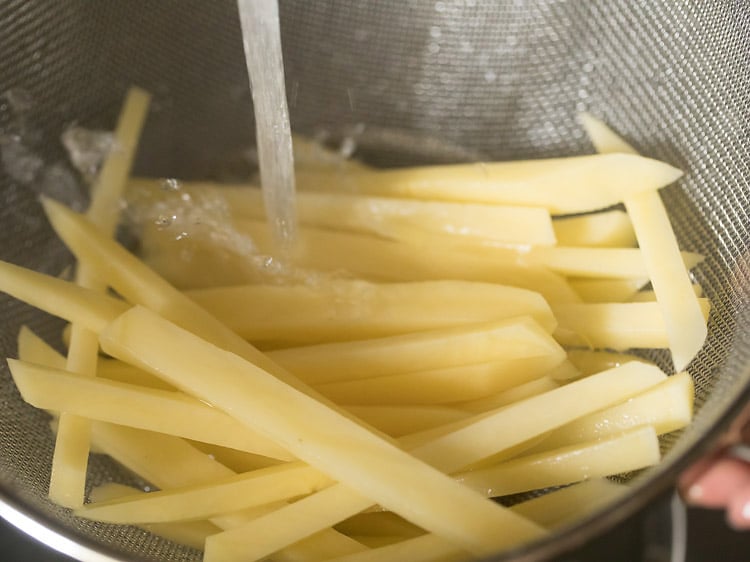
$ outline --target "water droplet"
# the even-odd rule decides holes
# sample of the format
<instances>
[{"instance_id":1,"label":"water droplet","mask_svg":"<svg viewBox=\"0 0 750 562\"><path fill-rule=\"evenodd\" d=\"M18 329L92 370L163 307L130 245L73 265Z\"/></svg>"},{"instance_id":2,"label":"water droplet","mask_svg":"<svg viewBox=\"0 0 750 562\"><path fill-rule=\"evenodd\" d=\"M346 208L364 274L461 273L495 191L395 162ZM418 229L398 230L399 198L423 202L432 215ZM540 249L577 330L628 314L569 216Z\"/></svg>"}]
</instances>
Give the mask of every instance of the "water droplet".
<instances>
[{"instance_id":1,"label":"water droplet","mask_svg":"<svg viewBox=\"0 0 750 562\"><path fill-rule=\"evenodd\" d=\"M485 71L484 78L486 82L491 83L495 82L497 76L495 72L491 70Z\"/></svg>"},{"instance_id":2,"label":"water droplet","mask_svg":"<svg viewBox=\"0 0 750 562\"><path fill-rule=\"evenodd\" d=\"M439 39L442 35L441 28L437 26L432 26L430 29L430 36L435 39Z\"/></svg>"},{"instance_id":3,"label":"water droplet","mask_svg":"<svg viewBox=\"0 0 750 562\"><path fill-rule=\"evenodd\" d=\"M178 191L180 188L180 183L177 179L173 178L164 178L161 183L160 186L163 191L170 192Z\"/></svg>"},{"instance_id":4,"label":"water droplet","mask_svg":"<svg viewBox=\"0 0 750 562\"><path fill-rule=\"evenodd\" d=\"M155 219L154 223L158 230L163 230L171 226L176 219L176 215L169 215L161 214Z\"/></svg>"},{"instance_id":5,"label":"water droplet","mask_svg":"<svg viewBox=\"0 0 750 562\"><path fill-rule=\"evenodd\" d=\"M440 46L438 43L434 42L430 42L427 47L428 53L433 54L437 54L440 50Z\"/></svg>"},{"instance_id":6,"label":"water droplet","mask_svg":"<svg viewBox=\"0 0 750 562\"><path fill-rule=\"evenodd\" d=\"M350 158L354 153L357 147L357 144L354 138L347 136L342 140L339 151L341 155L345 158Z\"/></svg>"},{"instance_id":7,"label":"water droplet","mask_svg":"<svg viewBox=\"0 0 750 562\"><path fill-rule=\"evenodd\" d=\"M263 267L267 269L271 268L274 264L274 260L272 256L268 256L263 259Z\"/></svg>"},{"instance_id":8,"label":"water droplet","mask_svg":"<svg viewBox=\"0 0 750 562\"><path fill-rule=\"evenodd\" d=\"M174 237L177 242L188 238L189 236L189 234L187 232L183 231Z\"/></svg>"},{"instance_id":9,"label":"water droplet","mask_svg":"<svg viewBox=\"0 0 750 562\"><path fill-rule=\"evenodd\" d=\"M446 8L445 2L439 1L435 3L435 11L440 13L445 12Z\"/></svg>"},{"instance_id":10,"label":"water droplet","mask_svg":"<svg viewBox=\"0 0 750 562\"><path fill-rule=\"evenodd\" d=\"M586 62L583 66L582 68L584 72L589 72L593 71L594 67L593 63L589 62Z\"/></svg>"}]
</instances>

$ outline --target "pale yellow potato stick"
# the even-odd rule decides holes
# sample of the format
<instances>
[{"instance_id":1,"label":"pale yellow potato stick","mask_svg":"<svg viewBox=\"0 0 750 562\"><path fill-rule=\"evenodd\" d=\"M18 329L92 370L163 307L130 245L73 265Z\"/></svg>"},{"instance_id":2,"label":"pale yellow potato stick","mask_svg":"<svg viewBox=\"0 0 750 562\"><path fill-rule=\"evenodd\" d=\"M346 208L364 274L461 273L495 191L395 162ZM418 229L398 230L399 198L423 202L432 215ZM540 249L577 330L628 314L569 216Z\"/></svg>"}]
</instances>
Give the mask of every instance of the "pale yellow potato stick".
<instances>
[{"instance_id":1,"label":"pale yellow potato stick","mask_svg":"<svg viewBox=\"0 0 750 562\"><path fill-rule=\"evenodd\" d=\"M479 399L451 404L454 407L463 409L469 412L478 413L490 411L524 399L544 393L559 387L560 383L556 382L552 377L545 376L514 387L494 395Z\"/></svg>"},{"instance_id":2,"label":"pale yellow potato stick","mask_svg":"<svg viewBox=\"0 0 750 562\"><path fill-rule=\"evenodd\" d=\"M438 537L432 534L426 534L369 550L335 558L327 562L374 562L397 561L395 560L414 562L464 562L472 558L468 553Z\"/></svg>"},{"instance_id":3,"label":"pale yellow potato stick","mask_svg":"<svg viewBox=\"0 0 750 562\"><path fill-rule=\"evenodd\" d=\"M704 307L694 293L688 268L681 258L678 244L664 205L657 191L648 192L632 192L622 199L634 228L647 271L663 314L675 371L680 371L686 368L701 348L707 336L707 326ZM634 154L638 153L603 123L590 115L583 117L583 124L598 152L607 152L611 150L625 151Z\"/></svg>"},{"instance_id":4,"label":"pale yellow potato stick","mask_svg":"<svg viewBox=\"0 0 750 562\"><path fill-rule=\"evenodd\" d=\"M524 256L528 263L543 265L551 270L563 275L574 277L616 278L642 278L648 276L647 266L641 251L637 248L604 248L560 247L534 247ZM681 258L685 268L691 269L703 261L703 256L689 252L681 252Z\"/></svg>"},{"instance_id":5,"label":"pale yellow potato stick","mask_svg":"<svg viewBox=\"0 0 750 562\"><path fill-rule=\"evenodd\" d=\"M552 307L560 324L553 335L563 345L623 350L630 348L669 348L668 330L659 303L643 303L596 303L561 305ZM710 306L708 299L698 299L704 319L708 317Z\"/></svg>"},{"instance_id":6,"label":"pale yellow potato stick","mask_svg":"<svg viewBox=\"0 0 750 562\"><path fill-rule=\"evenodd\" d=\"M563 488L535 498L511 506L512 510L529 518L548 528L560 527L605 506L628 491L627 485L616 483L605 478L596 478Z\"/></svg>"},{"instance_id":7,"label":"pale yellow potato stick","mask_svg":"<svg viewBox=\"0 0 750 562\"><path fill-rule=\"evenodd\" d=\"M620 202L630 193L646 190L655 190L670 184L681 176L682 172L662 162L627 154L612 154L551 159L490 163L478 163L408 168L330 176L328 182L323 183L319 174L301 174L298 182L301 190L321 188L331 191L361 193L382 196L545 207L553 213L576 213L605 208Z\"/></svg>"},{"instance_id":8,"label":"pale yellow potato stick","mask_svg":"<svg viewBox=\"0 0 750 562\"><path fill-rule=\"evenodd\" d=\"M268 356L308 384L314 385L392 375L530 357L553 356L560 362L564 359L565 351L532 317L521 316L502 320L350 342L335 342L269 351Z\"/></svg>"},{"instance_id":9,"label":"pale yellow potato stick","mask_svg":"<svg viewBox=\"0 0 750 562\"><path fill-rule=\"evenodd\" d=\"M332 480L313 468L303 463L295 462L235 475L206 484L149 493L148 495L131 495L113 500L88 504L76 511L79 516L105 522L126 524L137 523L154 523L205 519L222 514L306 495L333 484Z\"/></svg>"},{"instance_id":10,"label":"pale yellow potato stick","mask_svg":"<svg viewBox=\"0 0 750 562\"><path fill-rule=\"evenodd\" d=\"M135 155L140 134L147 115L150 102L150 94L138 88L130 88L126 96L113 137L113 146L106 158L92 188L91 202L87 214L91 221L107 236L112 236L119 218L120 201ZM83 504L89 451L90 429L88 420L64 412L60 412L49 486L49 497L55 502L66 507L76 507ZM68 370L90 376L95 374L98 351L97 334L81 324L73 323L71 333L66 366ZM89 270L85 263L80 263L76 272L76 283L83 287L103 292L107 286Z\"/></svg>"},{"instance_id":11,"label":"pale yellow potato stick","mask_svg":"<svg viewBox=\"0 0 750 562\"><path fill-rule=\"evenodd\" d=\"M560 363L561 357L556 352L541 356L510 360L500 360L496 362L432 370L359 380L332 383L316 386L318 391L338 403L364 405L416 405L443 404L463 400L473 400L497 393L540 377Z\"/></svg>"},{"instance_id":12,"label":"pale yellow potato stick","mask_svg":"<svg viewBox=\"0 0 750 562\"><path fill-rule=\"evenodd\" d=\"M380 430L393 437L397 437L450 423L458 420L467 418L469 414L464 410L441 406L421 406L417 405L403 406L374 406L353 405L344 407L358 418L363 420Z\"/></svg>"},{"instance_id":13,"label":"pale yellow potato stick","mask_svg":"<svg viewBox=\"0 0 750 562\"><path fill-rule=\"evenodd\" d=\"M445 472L453 472L476 460L523 443L584 414L581 410L595 411L652 386L667 378L659 369L650 365L632 363L621 367L571 383L563 387L469 420L451 424L456 427L430 440L422 440L423 444L411 451L419 458L428 459ZM270 542L270 533L286 524L287 516L294 517L297 524L295 536L303 536L339 522L348 507L348 516L370 507L368 502L342 485L338 484L317 493L290 506L269 514L229 532L216 535L207 541L207 549L228 557L254 545L248 545L247 536L265 536ZM292 538L285 535L274 538L276 542L257 552L272 551ZM407 446L407 439L400 439L401 446ZM512 433L505 430L510 426L515 427Z\"/></svg>"},{"instance_id":14,"label":"pale yellow potato stick","mask_svg":"<svg viewBox=\"0 0 750 562\"><path fill-rule=\"evenodd\" d=\"M578 115L578 119L595 148L598 153L605 154L620 153L637 155L638 151L624 139L612 131L604 122L587 112L583 112Z\"/></svg>"},{"instance_id":15,"label":"pale yellow potato stick","mask_svg":"<svg viewBox=\"0 0 750 562\"><path fill-rule=\"evenodd\" d=\"M595 478L633 471L657 464L661 458L657 434L651 426L643 426L604 439L584 442L523 456L489 467L458 474L456 478L466 486L492 497L496 497L579 482L588 478Z\"/></svg>"},{"instance_id":16,"label":"pale yellow potato stick","mask_svg":"<svg viewBox=\"0 0 750 562\"><path fill-rule=\"evenodd\" d=\"M136 367L117 360L106 358L99 358L97 366L97 376L105 379L153 388L167 390L175 390L174 386L151 374Z\"/></svg>"},{"instance_id":17,"label":"pale yellow potato stick","mask_svg":"<svg viewBox=\"0 0 750 562\"><path fill-rule=\"evenodd\" d=\"M549 306L540 294L524 289L488 283L448 280L402 283L373 283L360 280L331 279L324 282L305 285L245 285L188 291L188 296L222 322L246 339L253 342L289 342L312 343L374 338L403 333L414 332L530 314L551 333L556 324Z\"/></svg>"},{"instance_id":18,"label":"pale yellow potato stick","mask_svg":"<svg viewBox=\"0 0 750 562\"><path fill-rule=\"evenodd\" d=\"M18 355L20 360L41 365L44 365L59 369L65 369L65 357L45 342L28 327L24 325L20 328L17 340Z\"/></svg>"},{"instance_id":19,"label":"pale yellow potato stick","mask_svg":"<svg viewBox=\"0 0 750 562\"><path fill-rule=\"evenodd\" d=\"M199 401L182 393L143 387L83 375L10 359L8 363L15 382L25 401L41 409L72 412L82 417L208 442L282 460L294 459L286 450L244 426L223 412L214 408L207 407ZM92 401L91 396L98 397Z\"/></svg>"},{"instance_id":20,"label":"pale yellow potato stick","mask_svg":"<svg viewBox=\"0 0 750 562\"><path fill-rule=\"evenodd\" d=\"M650 426L660 435L688 426L693 416L694 386L689 374L683 372L671 376L655 387L633 397L622 403L582 417L551 432L544 440L534 447L534 451L543 451L589 440L605 438L637 427Z\"/></svg>"},{"instance_id":21,"label":"pale yellow potato stick","mask_svg":"<svg viewBox=\"0 0 750 562\"><path fill-rule=\"evenodd\" d=\"M556 240L549 212L542 208L399 199L348 194L302 192L297 194L298 219L300 224L347 231L369 233L396 240L417 241L424 235L440 235L446 244L458 241L490 242L513 245L553 245ZM266 218L260 189L206 184L194 185L181 181L181 189L170 194L158 189L160 180L140 180L138 186L131 185L130 202L144 215L150 217L158 213L160 208L174 197L175 206L179 208L179 198L187 192L194 201L207 205L216 204L220 201L226 205L232 217L259 220Z\"/></svg>"},{"instance_id":22,"label":"pale yellow potato stick","mask_svg":"<svg viewBox=\"0 0 750 562\"><path fill-rule=\"evenodd\" d=\"M99 292L81 287L73 283L17 266L0 260L0 290L50 314L75 323L79 323L96 332L102 329L117 316L129 308L127 304L117 299Z\"/></svg>"},{"instance_id":23,"label":"pale yellow potato stick","mask_svg":"<svg viewBox=\"0 0 750 562\"><path fill-rule=\"evenodd\" d=\"M328 231L311 227L299 228L300 244L294 256L294 263L299 266L325 271L346 271L367 279L393 282L456 279L494 283L524 288L541 293L550 302L576 302L580 299L561 277L540 266L517 263L517 252L502 248L489 248L504 256L504 260L490 260L479 251L468 252L452 248L446 249L443 244L433 247L423 246L416 249L413 245L352 233ZM242 220L235 223L239 231L251 237L262 254L273 254L272 241L265 223Z\"/></svg>"},{"instance_id":24,"label":"pale yellow potato stick","mask_svg":"<svg viewBox=\"0 0 750 562\"><path fill-rule=\"evenodd\" d=\"M626 247L632 247L636 245L636 238L628 215L623 211L617 209L590 214L570 217L558 217L552 222L558 245L563 246Z\"/></svg>"},{"instance_id":25,"label":"pale yellow potato stick","mask_svg":"<svg viewBox=\"0 0 750 562\"><path fill-rule=\"evenodd\" d=\"M299 458L343 483L344 495L351 494L347 484L367 494L371 499L362 497L363 509L375 502L479 555L495 552L513 543L523 542L540 536L538 527L522 519L509 516L507 511L481 497L339 413L312 399L238 356L214 346L142 307L136 307L112 323L101 336L100 341L106 353L146 368L192 394L208 401L250 427L254 427ZM262 557L278 549L266 550L273 541L264 533L250 533L259 542L252 544L253 556ZM281 509L299 509L301 502L317 503L319 493ZM497 528L506 528L508 532L498 537ZM388 467L398 466L397 478ZM212 543L210 538L206 546L208 552ZM338 485L327 490L338 490ZM635 381L639 377L626 377Z\"/></svg>"},{"instance_id":26,"label":"pale yellow potato stick","mask_svg":"<svg viewBox=\"0 0 750 562\"><path fill-rule=\"evenodd\" d=\"M201 452L182 439L162 434L118 426L101 422L92 422L92 443L116 460L145 479L163 489L207 483L231 476L233 472L208 455ZM274 555L282 562L304 559L322 559L362 550L362 546L334 530L326 529ZM249 520L244 512L211 518L211 522L223 528L231 528Z\"/></svg>"},{"instance_id":27,"label":"pale yellow potato stick","mask_svg":"<svg viewBox=\"0 0 750 562\"><path fill-rule=\"evenodd\" d=\"M611 279L581 278L569 279L568 281L571 287L577 292L584 302L591 303L597 302L601 303L606 302L633 302L635 297L640 289L648 283L648 279L637 278Z\"/></svg>"},{"instance_id":28,"label":"pale yellow potato stick","mask_svg":"<svg viewBox=\"0 0 750 562\"><path fill-rule=\"evenodd\" d=\"M163 523L140 525L144 529L164 538L201 550L208 536L220 532L221 528L208 521L188 521L176 523ZM142 495L144 492L135 488L114 483L108 483L93 489L89 495L89 499L93 502L107 501L137 493Z\"/></svg>"},{"instance_id":29,"label":"pale yellow potato stick","mask_svg":"<svg viewBox=\"0 0 750 562\"><path fill-rule=\"evenodd\" d=\"M630 302L651 302L656 301L656 293L652 290L644 290L636 293L630 298ZM696 283L693 283L692 286L694 292L697 297L703 297L703 290L700 284Z\"/></svg>"}]
</instances>

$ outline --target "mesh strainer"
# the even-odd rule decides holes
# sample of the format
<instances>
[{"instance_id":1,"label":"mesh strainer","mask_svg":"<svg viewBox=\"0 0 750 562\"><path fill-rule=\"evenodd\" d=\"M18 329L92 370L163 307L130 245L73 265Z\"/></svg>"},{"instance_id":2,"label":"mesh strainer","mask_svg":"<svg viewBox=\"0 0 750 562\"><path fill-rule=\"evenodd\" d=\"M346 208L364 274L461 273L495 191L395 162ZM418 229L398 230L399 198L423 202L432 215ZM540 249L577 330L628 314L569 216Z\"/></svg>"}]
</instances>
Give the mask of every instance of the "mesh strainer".
<instances>
[{"instance_id":1,"label":"mesh strainer","mask_svg":"<svg viewBox=\"0 0 750 562\"><path fill-rule=\"evenodd\" d=\"M556 156L592 151L574 118L586 108L614 126L645 153L683 168L687 178L663 193L682 247L708 256L696 276L713 303L708 344L689 368L697 385L697 418L690 428L666 443L666 462L636 482L636 492L600 516L511 556L527 561L552 556L587 540L628 516L670 485L678 471L705 448L741 403L750 373L750 184L750 83L750 12L745 1L490 0L281 0L282 28L292 126L300 132L350 138L363 158L382 164ZM36 197L40 190L81 206L82 192L65 159L58 136L73 121L90 128L111 128L126 88L136 83L156 95L135 170L142 174L199 178L244 174L246 147L252 144L252 118L235 1L162 0L83 1L6 0L0 3L1 185L0 255L4 259L56 275L71 260L44 222ZM18 522L24 514L74 541L115 558L161 561L199 559L199 553L153 537L143 531L81 521L47 501L46 493L53 441L45 415L22 403L3 364L0 381L0 487L5 504L2 513ZM25 323L54 342L60 325L1 295L0 353L14 356L17 328ZM94 456L92 483L132 477L105 459Z\"/></svg>"}]
</instances>

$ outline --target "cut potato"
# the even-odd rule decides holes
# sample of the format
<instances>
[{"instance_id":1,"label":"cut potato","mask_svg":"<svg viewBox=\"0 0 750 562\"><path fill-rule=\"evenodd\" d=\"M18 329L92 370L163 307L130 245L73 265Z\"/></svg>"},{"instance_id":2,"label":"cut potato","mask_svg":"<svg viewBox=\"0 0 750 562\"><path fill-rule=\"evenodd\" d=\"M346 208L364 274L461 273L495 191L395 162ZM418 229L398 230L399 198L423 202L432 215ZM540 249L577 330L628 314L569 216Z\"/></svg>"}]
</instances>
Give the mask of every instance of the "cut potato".
<instances>
[{"instance_id":1,"label":"cut potato","mask_svg":"<svg viewBox=\"0 0 750 562\"><path fill-rule=\"evenodd\" d=\"M599 247L632 247L636 245L636 237L628 215L623 211L615 209L596 213L569 217L557 217L553 222L553 226L558 245L574 247L580 246Z\"/></svg>"},{"instance_id":2,"label":"cut potato","mask_svg":"<svg viewBox=\"0 0 750 562\"><path fill-rule=\"evenodd\" d=\"M657 303L597 303L593 304L575 304L554 306L554 312L560 324L554 334L555 338L563 345L622 350L630 348L670 348L668 332L661 309ZM710 305L708 299L699 299L704 321L708 316Z\"/></svg>"},{"instance_id":3,"label":"cut potato","mask_svg":"<svg viewBox=\"0 0 750 562\"><path fill-rule=\"evenodd\" d=\"M271 351L267 354L279 364L309 384L315 385L385 376L509 360L551 356L554 365L564 359L564 351L536 321L526 315L504 320L374 339L331 343Z\"/></svg>"},{"instance_id":4,"label":"cut potato","mask_svg":"<svg viewBox=\"0 0 750 562\"><path fill-rule=\"evenodd\" d=\"M655 191L648 193L644 192L627 194L623 200L634 228L647 271L662 311L675 370L680 371L686 368L704 344L707 334L705 308L695 294L689 274L690 266L684 263L680 256L679 246L660 195ZM625 153L636 154L636 150L618 136L602 122L587 114L583 119L583 124L599 152L618 151Z\"/></svg>"},{"instance_id":5,"label":"cut potato","mask_svg":"<svg viewBox=\"0 0 750 562\"><path fill-rule=\"evenodd\" d=\"M143 367L194 395L230 412L241 422L260 431L299 458L320 469L333 478L367 494L365 509L373 501L476 554L496 552L509 544L507 534L499 538L494 531L500 524L512 530L513 542L522 542L539 536L539 528L530 522L510 516L508 511L490 503L344 416L285 384L252 364L216 347L141 307L135 307L120 317L105 330L100 339L103 349L114 356ZM265 551L272 543L268 531L247 533L247 526L217 535L206 541L207 552L221 545L237 546L234 537L263 537L263 541L252 544L254 555L261 557L289 544L273 545L273 550ZM399 466L398 480L387 477L387 466ZM296 506L308 500L317 508L317 497L324 491L291 505ZM336 445L342 440L348 442L345 450ZM204 377L207 369L215 374L210 378ZM352 493L344 486L346 494Z\"/></svg>"},{"instance_id":6,"label":"cut potato","mask_svg":"<svg viewBox=\"0 0 750 562\"><path fill-rule=\"evenodd\" d=\"M551 333L556 324L550 308L540 294L523 289L487 283L448 280L405 283L373 283L357 280L333 280L318 284L284 286L274 285L248 285L189 291L188 296L245 339L255 342L289 342L314 343L372 338L442 328L529 314Z\"/></svg>"},{"instance_id":7,"label":"cut potato","mask_svg":"<svg viewBox=\"0 0 750 562\"><path fill-rule=\"evenodd\" d=\"M551 377L545 376L508 389L495 395L470 401L456 403L454 406L475 413L487 412L552 390L561 386Z\"/></svg>"},{"instance_id":8,"label":"cut potato","mask_svg":"<svg viewBox=\"0 0 750 562\"><path fill-rule=\"evenodd\" d=\"M397 169L335 176L312 174L301 174L298 179L300 189L361 193L381 196L545 207L552 213L577 213L605 208L620 202L629 194L645 190L655 190L670 184L681 176L682 172L664 163L628 154L610 154L554 159L491 163L477 163Z\"/></svg>"}]
</instances>

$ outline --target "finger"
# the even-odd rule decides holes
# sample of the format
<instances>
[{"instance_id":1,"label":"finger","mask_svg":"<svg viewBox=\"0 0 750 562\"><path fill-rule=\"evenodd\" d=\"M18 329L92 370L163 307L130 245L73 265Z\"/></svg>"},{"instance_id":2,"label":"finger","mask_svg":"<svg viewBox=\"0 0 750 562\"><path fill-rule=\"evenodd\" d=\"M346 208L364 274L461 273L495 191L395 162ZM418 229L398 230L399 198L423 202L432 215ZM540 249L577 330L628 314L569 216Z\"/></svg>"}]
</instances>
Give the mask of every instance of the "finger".
<instances>
[{"instance_id":1,"label":"finger","mask_svg":"<svg viewBox=\"0 0 750 562\"><path fill-rule=\"evenodd\" d=\"M736 492L745 488L750 492L750 465L738 459L727 457L722 457L717 459L705 469L703 473L689 486L685 495L687 502L693 505L711 508L719 508L728 507Z\"/></svg>"},{"instance_id":2,"label":"finger","mask_svg":"<svg viewBox=\"0 0 750 562\"><path fill-rule=\"evenodd\" d=\"M750 530L750 484L735 492L734 496L730 502L727 511L727 520L731 527L738 530Z\"/></svg>"}]
</instances>

